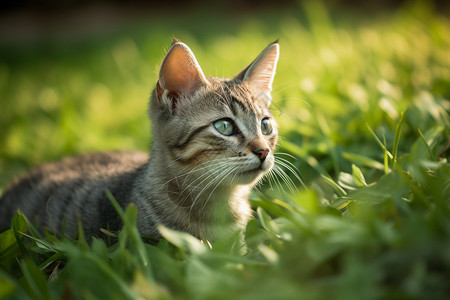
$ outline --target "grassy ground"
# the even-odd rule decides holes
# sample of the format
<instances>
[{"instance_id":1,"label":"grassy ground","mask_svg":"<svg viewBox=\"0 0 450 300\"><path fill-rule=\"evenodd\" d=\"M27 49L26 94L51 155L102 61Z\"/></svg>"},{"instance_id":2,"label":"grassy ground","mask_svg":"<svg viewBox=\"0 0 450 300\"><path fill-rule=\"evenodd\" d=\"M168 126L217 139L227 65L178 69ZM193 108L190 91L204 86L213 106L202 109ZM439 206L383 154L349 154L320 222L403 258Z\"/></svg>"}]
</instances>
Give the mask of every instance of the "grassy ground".
<instances>
[{"instance_id":1,"label":"grassy ground","mask_svg":"<svg viewBox=\"0 0 450 300\"><path fill-rule=\"evenodd\" d=\"M83 241L58 240L51 236L40 237L21 215L16 215L12 229L0 234L0 298L24 299L28 298L123 299L131 298L258 299L338 298L353 299L391 298L414 299L418 298L437 299L450 296L450 170L448 145L450 134L450 21L434 12L429 6L418 4L379 14L354 15L348 12L329 12L316 1L289 11L232 16L189 14L156 17L100 38L50 40L23 47L2 46L0 61L0 187L4 187L11 178L37 164L79 152L112 149L148 149L151 139L146 112L148 97L156 81L159 64L174 35L191 46L206 74L217 76L232 76L245 66L271 41L280 38L281 55L273 91L275 115L281 127L279 151L293 154L304 184L292 177L297 187L291 193L288 185L283 189L264 186L251 197L256 217L248 225L243 246L238 237L209 245L184 234L164 230L165 241L156 246L143 244L133 223L136 212L132 206L123 215L126 225L117 244L110 246L96 240L89 246Z\"/></svg>"}]
</instances>

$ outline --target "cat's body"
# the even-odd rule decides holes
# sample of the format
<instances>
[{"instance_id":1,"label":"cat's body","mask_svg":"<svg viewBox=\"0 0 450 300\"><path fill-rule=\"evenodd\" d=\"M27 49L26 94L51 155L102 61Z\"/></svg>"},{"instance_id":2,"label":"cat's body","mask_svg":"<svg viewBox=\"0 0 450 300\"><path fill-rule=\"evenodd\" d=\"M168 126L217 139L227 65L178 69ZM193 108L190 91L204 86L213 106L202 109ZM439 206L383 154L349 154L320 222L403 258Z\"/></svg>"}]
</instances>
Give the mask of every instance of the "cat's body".
<instances>
[{"instance_id":1,"label":"cat's body","mask_svg":"<svg viewBox=\"0 0 450 300\"><path fill-rule=\"evenodd\" d=\"M107 188L122 207L134 202L138 209L138 229L142 235L159 238L158 225L188 232L195 236L216 239L228 232L244 228L252 213L247 199L252 187L274 165L274 151L277 140L277 127L269 111L271 87L278 57L278 44L274 43L268 46L257 59L233 79L205 78L191 50L184 44L176 40L163 61L158 82L151 98L150 111L153 133L153 141L150 160L146 154L135 152L121 152L99 153L64 159L59 162L42 166L13 183L5 192L0 200L0 229L7 227L13 214L19 209L31 220L36 220L39 228L47 227L57 232L61 230L64 219L67 235L74 236L77 230L77 220L81 219L86 236L101 236L100 229L120 230L122 223L105 193Z\"/></svg>"},{"instance_id":2,"label":"cat's body","mask_svg":"<svg viewBox=\"0 0 450 300\"><path fill-rule=\"evenodd\" d=\"M122 224L120 218L106 195L105 190L109 189L114 196L118 199L123 207L130 203L132 188L134 181L143 171L148 160L148 155L140 152L112 152L108 153L95 153L66 158L58 162L41 166L15 181L10 188L2 195L1 210L1 230L9 225L11 216L19 209L32 220L39 216L36 221L39 228L48 228L58 233L65 221L66 234L73 237L76 233L78 216L87 221L83 222L84 231L87 236L100 235L99 228L111 229L112 231L119 230Z\"/></svg>"}]
</instances>

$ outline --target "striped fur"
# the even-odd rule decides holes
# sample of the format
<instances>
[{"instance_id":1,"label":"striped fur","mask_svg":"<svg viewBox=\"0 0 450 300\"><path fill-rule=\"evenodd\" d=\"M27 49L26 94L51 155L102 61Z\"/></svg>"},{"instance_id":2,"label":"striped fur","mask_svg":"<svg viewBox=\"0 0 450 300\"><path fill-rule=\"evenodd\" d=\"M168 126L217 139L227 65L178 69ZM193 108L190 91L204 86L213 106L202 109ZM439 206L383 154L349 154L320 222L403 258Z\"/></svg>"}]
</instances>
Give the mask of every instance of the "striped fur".
<instances>
[{"instance_id":1,"label":"striped fur","mask_svg":"<svg viewBox=\"0 0 450 300\"><path fill-rule=\"evenodd\" d=\"M90 154L64 159L58 162L41 166L12 183L0 198L0 230L8 227L12 216L19 208L30 219L37 222L39 228L47 227L56 232L60 231L64 222L68 236L76 236L77 218L81 220L86 236L102 236L99 229L120 230L122 223L106 197L105 189L109 189L123 208L133 202L138 208L138 229L142 235L159 238L158 226L162 225L213 240L235 230L244 228L252 213L247 199L253 185L273 167L277 135L277 126L270 113L270 93L278 55L278 43L270 44L253 63L232 79L205 77L190 49L176 39L162 64L159 80L151 98L149 112L152 123L153 141L150 160L145 153L131 152L117 152ZM234 127L233 135L224 135L214 125L217 120L228 120ZM262 132L262 120L267 120L272 127L271 131Z\"/></svg>"}]
</instances>

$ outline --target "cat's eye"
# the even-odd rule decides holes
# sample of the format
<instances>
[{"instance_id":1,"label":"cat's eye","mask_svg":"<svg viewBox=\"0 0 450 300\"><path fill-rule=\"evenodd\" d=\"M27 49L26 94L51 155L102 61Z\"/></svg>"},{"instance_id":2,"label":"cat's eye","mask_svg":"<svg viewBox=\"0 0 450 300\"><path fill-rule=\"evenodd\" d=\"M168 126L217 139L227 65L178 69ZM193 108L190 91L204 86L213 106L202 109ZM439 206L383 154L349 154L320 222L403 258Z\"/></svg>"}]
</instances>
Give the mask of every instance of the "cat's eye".
<instances>
[{"instance_id":1,"label":"cat's eye","mask_svg":"<svg viewBox=\"0 0 450 300\"><path fill-rule=\"evenodd\" d=\"M272 133L273 129L272 123L269 118L264 118L261 122L261 130L264 135L268 135Z\"/></svg>"},{"instance_id":2,"label":"cat's eye","mask_svg":"<svg viewBox=\"0 0 450 300\"><path fill-rule=\"evenodd\" d=\"M227 119L223 119L221 120L215 121L213 124L217 131L222 134L226 136L228 136L232 135L236 133L236 130L234 125L232 121Z\"/></svg>"}]
</instances>

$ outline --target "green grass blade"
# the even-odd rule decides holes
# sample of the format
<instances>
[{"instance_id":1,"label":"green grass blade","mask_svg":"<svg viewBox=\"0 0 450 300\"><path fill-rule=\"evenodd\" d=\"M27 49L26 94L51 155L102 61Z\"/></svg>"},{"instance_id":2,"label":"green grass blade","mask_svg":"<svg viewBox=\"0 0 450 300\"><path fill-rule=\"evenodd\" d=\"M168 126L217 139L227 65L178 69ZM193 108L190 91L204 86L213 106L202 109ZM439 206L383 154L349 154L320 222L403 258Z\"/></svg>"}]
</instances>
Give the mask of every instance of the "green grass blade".
<instances>
[{"instance_id":1,"label":"green grass blade","mask_svg":"<svg viewBox=\"0 0 450 300\"><path fill-rule=\"evenodd\" d=\"M152 281L154 280L154 276L152 272L150 261L148 259L144 243L138 231L136 226L137 218L137 209L134 205L130 205L124 212L112 194L108 189L106 192L107 196L119 215L122 219L124 223L124 228L121 230L126 230L131 240L132 244L136 249L142 270L148 280Z\"/></svg>"},{"instance_id":2,"label":"green grass blade","mask_svg":"<svg viewBox=\"0 0 450 300\"><path fill-rule=\"evenodd\" d=\"M364 166L365 166L380 170L384 170L384 165L377 161L373 159L366 156L354 153L347 152L343 152L342 154L343 158L344 158L352 162L360 164Z\"/></svg>"},{"instance_id":3,"label":"green grass blade","mask_svg":"<svg viewBox=\"0 0 450 300\"><path fill-rule=\"evenodd\" d=\"M362 187L367 186L367 184L363 174L360 168L359 169L356 165L352 164L352 177L354 181L358 186Z\"/></svg>"},{"instance_id":4,"label":"green grass blade","mask_svg":"<svg viewBox=\"0 0 450 300\"><path fill-rule=\"evenodd\" d=\"M405 116L406 112L402 112L400 118L400 119L396 126L394 142L393 147L392 156L392 165L391 167L393 170L397 161L398 149L398 147L400 139L401 129Z\"/></svg>"},{"instance_id":5,"label":"green grass blade","mask_svg":"<svg viewBox=\"0 0 450 300\"><path fill-rule=\"evenodd\" d=\"M420 138L423 142L427 150L428 154L431 160L432 159L436 159L435 155L433 155L433 152L430 147L425 137L420 129L418 129L418 131Z\"/></svg>"},{"instance_id":6,"label":"green grass blade","mask_svg":"<svg viewBox=\"0 0 450 300\"><path fill-rule=\"evenodd\" d=\"M321 178L327 183L335 190L339 197L340 195L341 197L347 195L347 192L334 181L331 177L323 175L321 175Z\"/></svg>"},{"instance_id":7,"label":"green grass blade","mask_svg":"<svg viewBox=\"0 0 450 300\"><path fill-rule=\"evenodd\" d=\"M386 147L385 144L384 142L384 144L381 142L376 134L371 128L368 123L366 123L366 127L367 127L369 131L372 135L379 146L387 156L391 159L393 159L393 156Z\"/></svg>"},{"instance_id":8,"label":"green grass blade","mask_svg":"<svg viewBox=\"0 0 450 300\"><path fill-rule=\"evenodd\" d=\"M387 174L388 174L390 169L389 168L389 157L388 153L389 153L388 151L384 151L384 162L383 160L384 168L384 173ZM386 144L386 139L384 136L383 139L384 144Z\"/></svg>"},{"instance_id":9,"label":"green grass blade","mask_svg":"<svg viewBox=\"0 0 450 300\"><path fill-rule=\"evenodd\" d=\"M27 284L28 284L30 294L36 299L51 299L51 295L48 287L46 278L36 265L30 260L26 260L22 262L21 261L20 266Z\"/></svg>"}]
</instances>

